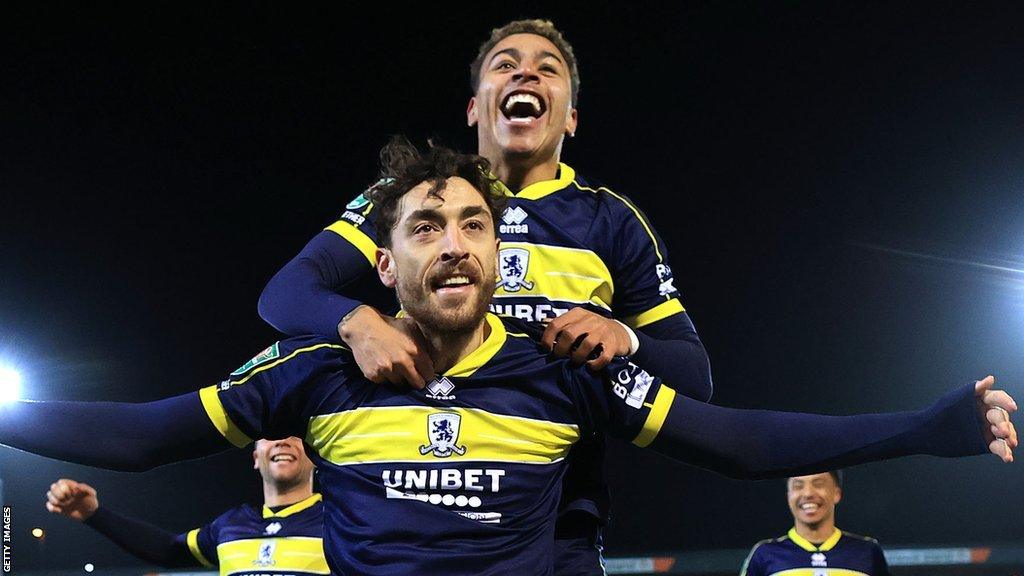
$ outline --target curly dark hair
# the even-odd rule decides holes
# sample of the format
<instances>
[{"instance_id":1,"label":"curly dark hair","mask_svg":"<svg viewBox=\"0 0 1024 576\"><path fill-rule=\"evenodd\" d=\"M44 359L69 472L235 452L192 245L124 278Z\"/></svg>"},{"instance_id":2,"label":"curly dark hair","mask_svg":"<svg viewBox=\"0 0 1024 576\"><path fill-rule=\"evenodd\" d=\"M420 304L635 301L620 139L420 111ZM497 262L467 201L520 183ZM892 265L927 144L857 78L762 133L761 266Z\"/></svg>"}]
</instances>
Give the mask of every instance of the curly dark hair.
<instances>
[{"instance_id":1,"label":"curly dark hair","mask_svg":"<svg viewBox=\"0 0 1024 576\"><path fill-rule=\"evenodd\" d=\"M525 19L510 22L501 27L492 30L489 39L480 45L478 54L470 66L470 77L472 92L476 94L480 81L481 71L486 55L503 39L514 34L531 34L543 37L552 42L562 54L570 71L572 105L576 107L580 86L580 77L576 58L572 46L564 37L561 31L557 29L551 21L540 19Z\"/></svg>"},{"instance_id":2,"label":"curly dark hair","mask_svg":"<svg viewBox=\"0 0 1024 576\"><path fill-rule=\"evenodd\" d=\"M426 181L433 184L427 194L440 198L440 192L444 190L447 178L460 177L468 181L483 197L491 215L496 231L499 218L507 203L505 188L490 171L490 161L478 155L460 153L448 148L431 143L427 151L423 152L403 136L394 136L380 151L381 180L368 190L369 199L374 203L376 229L379 243L386 248L391 248L391 234L397 223L400 199L413 188Z\"/></svg>"}]
</instances>

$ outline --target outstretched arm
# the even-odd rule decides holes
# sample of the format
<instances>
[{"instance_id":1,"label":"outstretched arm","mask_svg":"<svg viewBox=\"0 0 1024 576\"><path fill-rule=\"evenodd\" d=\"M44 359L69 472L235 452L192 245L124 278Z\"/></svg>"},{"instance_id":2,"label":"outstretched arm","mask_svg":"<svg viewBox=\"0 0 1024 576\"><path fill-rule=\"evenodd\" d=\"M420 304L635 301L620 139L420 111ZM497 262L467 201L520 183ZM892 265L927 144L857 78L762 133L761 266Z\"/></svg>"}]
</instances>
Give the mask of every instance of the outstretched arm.
<instances>
[{"instance_id":1,"label":"outstretched arm","mask_svg":"<svg viewBox=\"0 0 1024 576\"><path fill-rule=\"evenodd\" d=\"M96 490L87 484L67 479L61 479L51 485L47 495L46 509L53 513L61 514L90 526L129 553L147 562L170 568L203 566L190 552L183 537L155 526L99 506Z\"/></svg>"},{"instance_id":2,"label":"outstretched arm","mask_svg":"<svg viewBox=\"0 0 1024 576\"><path fill-rule=\"evenodd\" d=\"M127 471L144 471L164 464L211 455L231 447L208 416L197 392L146 403L82 402L48 402L22 401L0 406L0 444L52 458L96 467Z\"/></svg>"},{"instance_id":3,"label":"outstretched arm","mask_svg":"<svg viewBox=\"0 0 1024 576\"><path fill-rule=\"evenodd\" d=\"M1008 414L1016 409L1015 401L1003 391L991 391L995 379L991 376L972 385L965 385L944 396L929 408L919 411L847 416L836 416L724 408L682 398L666 387L659 387L643 430L634 441L637 445L650 447L671 457L737 478L756 479L804 474L914 454L954 457L992 452L1006 462L1012 461L1012 449L1017 447L1017 436Z\"/></svg>"}]
</instances>

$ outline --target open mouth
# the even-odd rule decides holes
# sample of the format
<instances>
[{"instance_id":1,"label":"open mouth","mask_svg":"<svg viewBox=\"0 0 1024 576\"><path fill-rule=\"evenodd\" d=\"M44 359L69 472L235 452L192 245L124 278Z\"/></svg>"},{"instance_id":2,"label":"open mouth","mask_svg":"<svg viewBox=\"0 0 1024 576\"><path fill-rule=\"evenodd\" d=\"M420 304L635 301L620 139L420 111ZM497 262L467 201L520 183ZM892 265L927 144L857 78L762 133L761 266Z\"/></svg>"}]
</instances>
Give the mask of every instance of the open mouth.
<instances>
[{"instance_id":1,"label":"open mouth","mask_svg":"<svg viewBox=\"0 0 1024 576\"><path fill-rule=\"evenodd\" d=\"M543 100L537 95L530 92L522 91L515 91L506 96L501 106L501 110L504 116L512 123L529 123L543 115L547 109Z\"/></svg>"},{"instance_id":2,"label":"open mouth","mask_svg":"<svg viewBox=\"0 0 1024 576\"><path fill-rule=\"evenodd\" d=\"M820 508L819 504L811 502L807 502L800 505L800 509L804 512L811 513L817 512Z\"/></svg>"},{"instance_id":3,"label":"open mouth","mask_svg":"<svg viewBox=\"0 0 1024 576\"><path fill-rule=\"evenodd\" d=\"M440 293L456 292L472 286L476 281L471 275L462 273L444 275L434 279L431 283L432 288L436 291Z\"/></svg>"},{"instance_id":4,"label":"open mouth","mask_svg":"<svg viewBox=\"0 0 1024 576\"><path fill-rule=\"evenodd\" d=\"M297 461L297 457L291 454L279 453L271 456L270 460L272 463L283 462L293 462Z\"/></svg>"}]
</instances>

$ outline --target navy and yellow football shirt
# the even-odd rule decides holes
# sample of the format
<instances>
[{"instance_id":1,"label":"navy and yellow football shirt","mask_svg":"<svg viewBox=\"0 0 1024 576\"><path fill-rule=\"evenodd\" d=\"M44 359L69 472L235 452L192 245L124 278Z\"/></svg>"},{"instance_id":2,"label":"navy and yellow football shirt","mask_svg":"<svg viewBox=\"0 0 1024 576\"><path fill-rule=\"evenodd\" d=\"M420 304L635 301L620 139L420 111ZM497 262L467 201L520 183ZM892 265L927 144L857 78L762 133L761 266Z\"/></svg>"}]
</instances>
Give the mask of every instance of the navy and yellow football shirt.
<instances>
[{"instance_id":1,"label":"navy and yellow football shirt","mask_svg":"<svg viewBox=\"0 0 1024 576\"><path fill-rule=\"evenodd\" d=\"M248 505L241 505L226 512L207 525L190 531L183 536L190 552L203 565L209 567L218 566L220 576L258 576L283 575L306 576L330 574L323 549L323 507L321 494L314 494L308 498L276 511L265 506L259 511Z\"/></svg>"},{"instance_id":2,"label":"navy and yellow football shirt","mask_svg":"<svg viewBox=\"0 0 1024 576\"><path fill-rule=\"evenodd\" d=\"M755 545L745 562L740 576L890 576L882 550L875 539L837 530L825 541L818 546L800 536L793 527L786 535L775 539L761 541Z\"/></svg>"},{"instance_id":3,"label":"navy and yellow football shirt","mask_svg":"<svg viewBox=\"0 0 1024 576\"><path fill-rule=\"evenodd\" d=\"M514 194L506 188L509 204L501 216L497 232L501 242L499 257L500 278L491 307L492 312L531 321L550 319L578 305L608 317L614 316L633 328L645 326L684 311L668 265L666 247L646 217L631 201L605 187L592 186L566 164L559 163L558 178L535 183ZM373 206L364 193L348 204L340 219L327 228L348 241L362 253L371 267L375 265L375 250L378 243L373 221Z\"/></svg>"},{"instance_id":4,"label":"navy and yellow football shirt","mask_svg":"<svg viewBox=\"0 0 1024 576\"><path fill-rule=\"evenodd\" d=\"M535 341L518 332L516 321L487 314L489 334L481 346L422 390L400 390L366 381L347 349L312 336L281 341L222 383L199 392L208 415L225 437L242 447L253 438L303 436L319 473L325 499L324 549L334 574L550 574L556 512L568 451L578 439L606 431L644 447L654 439L672 403L675 392L624 359L613 363L603 375L548 357Z\"/></svg>"}]
</instances>

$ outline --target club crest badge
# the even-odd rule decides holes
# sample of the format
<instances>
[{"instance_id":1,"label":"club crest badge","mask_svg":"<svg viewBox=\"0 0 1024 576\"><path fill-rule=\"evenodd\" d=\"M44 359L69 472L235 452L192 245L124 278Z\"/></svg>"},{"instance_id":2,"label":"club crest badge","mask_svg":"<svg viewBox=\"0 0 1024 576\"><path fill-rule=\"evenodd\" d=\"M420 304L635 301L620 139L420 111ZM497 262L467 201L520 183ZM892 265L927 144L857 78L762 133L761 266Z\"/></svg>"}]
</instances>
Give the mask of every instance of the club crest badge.
<instances>
[{"instance_id":1,"label":"club crest badge","mask_svg":"<svg viewBox=\"0 0 1024 576\"><path fill-rule=\"evenodd\" d=\"M261 542L258 552L258 558L252 562L256 566L264 568L274 565L273 555L276 547L274 540Z\"/></svg>"},{"instance_id":2,"label":"club crest badge","mask_svg":"<svg viewBox=\"0 0 1024 576\"><path fill-rule=\"evenodd\" d=\"M443 458L450 457L453 453L461 456L465 454L467 450L465 446L461 446L457 444L460 426L461 415L453 413L434 413L427 416L427 429L429 444L420 446L419 450L421 455L432 453L434 457Z\"/></svg>"},{"instance_id":3,"label":"club crest badge","mask_svg":"<svg viewBox=\"0 0 1024 576\"><path fill-rule=\"evenodd\" d=\"M528 250L521 248L507 248L501 250L499 254L499 271L501 280L498 284L498 288L503 288L508 292L517 292L521 289L532 290L535 284L525 279L528 271L530 254Z\"/></svg>"}]
</instances>

